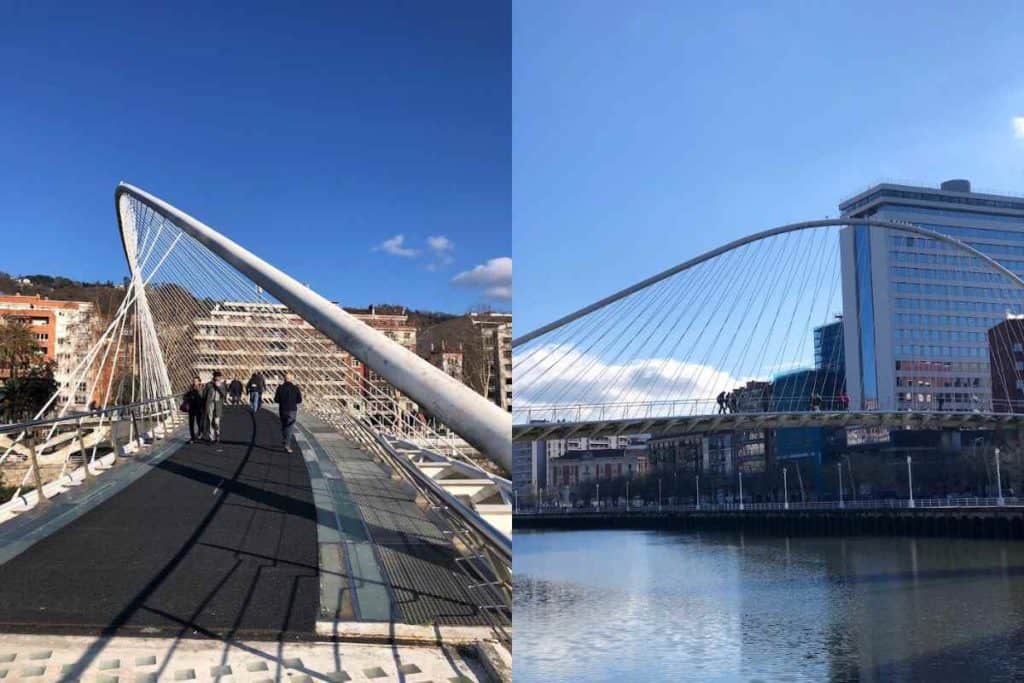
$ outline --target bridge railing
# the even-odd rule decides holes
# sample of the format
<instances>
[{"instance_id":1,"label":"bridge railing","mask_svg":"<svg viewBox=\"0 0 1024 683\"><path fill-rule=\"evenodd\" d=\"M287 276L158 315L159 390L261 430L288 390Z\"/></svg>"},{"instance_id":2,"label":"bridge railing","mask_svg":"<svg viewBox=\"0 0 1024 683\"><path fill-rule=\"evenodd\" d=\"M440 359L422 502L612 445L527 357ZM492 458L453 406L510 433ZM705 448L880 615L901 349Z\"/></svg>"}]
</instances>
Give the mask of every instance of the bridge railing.
<instances>
[{"instance_id":1,"label":"bridge railing","mask_svg":"<svg viewBox=\"0 0 1024 683\"><path fill-rule=\"evenodd\" d=\"M745 502L673 504L663 504L647 501L641 505L632 504L628 506L622 503L610 505L565 506L549 505L517 509L516 516L543 514L598 514L605 513L642 515L647 514L689 512L763 512L842 510L876 510L934 508L983 508L1024 506L1024 497L952 497L948 498L856 500L846 501L766 502Z\"/></svg>"},{"instance_id":2,"label":"bridge railing","mask_svg":"<svg viewBox=\"0 0 1024 683\"><path fill-rule=\"evenodd\" d=\"M0 523L24 511L46 503L69 488L91 480L97 475L117 464L118 459L135 454L147 444L163 438L184 420L178 410L179 395L171 395L127 404L76 412L66 412L58 416L0 425L0 466L4 466L3 471L22 475L6 501L0 501Z\"/></svg>"},{"instance_id":3,"label":"bridge railing","mask_svg":"<svg viewBox=\"0 0 1024 683\"><path fill-rule=\"evenodd\" d=\"M715 398L684 399L640 402L621 402L550 405L525 405L513 409L513 419L515 424L568 422L572 423L616 420L706 416L722 414L741 414L835 412L860 409L851 406L848 395L820 396L813 400L805 396L793 397L770 397L762 399L744 399L734 403L720 402ZM989 412L999 414L1024 413L1024 401L996 399L963 403L928 401L901 401L899 411L932 413L955 412Z\"/></svg>"}]
</instances>

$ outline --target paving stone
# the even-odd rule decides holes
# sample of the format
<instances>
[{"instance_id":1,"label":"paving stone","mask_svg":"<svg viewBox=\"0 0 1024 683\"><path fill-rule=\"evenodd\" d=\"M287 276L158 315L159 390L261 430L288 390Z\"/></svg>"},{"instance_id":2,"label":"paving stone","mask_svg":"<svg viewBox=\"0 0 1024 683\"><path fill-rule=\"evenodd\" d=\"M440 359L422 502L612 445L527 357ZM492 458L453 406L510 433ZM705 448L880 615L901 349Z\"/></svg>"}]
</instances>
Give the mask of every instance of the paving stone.
<instances>
[{"instance_id":1,"label":"paving stone","mask_svg":"<svg viewBox=\"0 0 1024 683\"><path fill-rule=\"evenodd\" d=\"M30 666L23 669L21 675L22 678L25 678L41 676L45 674L46 668L45 666Z\"/></svg>"},{"instance_id":2,"label":"paving stone","mask_svg":"<svg viewBox=\"0 0 1024 683\"><path fill-rule=\"evenodd\" d=\"M250 662L246 665L246 669L250 672L261 671L268 671L268 664L264 661L256 661L254 662Z\"/></svg>"},{"instance_id":3,"label":"paving stone","mask_svg":"<svg viewBox=\"0 0 1024 683\"><path fill-rule=\"evenodd\" d=\"M101 670L105 670L120 669L120 659L109 659L111 660L106 660L99 663L98 668Z\"/></svg>"},{"instance_id":4,"label":"paving stone","mask_svg":"<svg viewBox=\"0 0 1024 683\"><path fill-rule=\"evenodd\" d=\"M210 672L210 677L227 676L232 675L232 669L230 665L220 665L211 667Z\"/></svg>"},{"instance_id":5,"label":"paving stone","mask_svg":"<svg viewBox=\"0 0 1024 683\"><path fill-rule=\"evenodd\" d=\"M148 666L156 664L157 660L155 656L149 655L151 656L139 656L135 658L135 666Z\"/></svg>"},{"instance_id":6,"label":"paving stone","mask_svg":"<svg viewBox=\"0 0 1024 683\"><path fill-rule=\"evenodd\" d=\"M174 675L174 680L192 680L196 678L196 674L194 669L185 669L176 671Z\"/></svg>"},{"instance_id":7,"label":"paving stone","mask_svg":"<svg viewBox=\"0 0 1024 683\"><path fill-rule=\"evenodd\" d=\"M49 659L52 655L52 650L39 650L29 654L29 660L42 660Z\"/></svg>"},{"instance_id":8,"label":"paving stone","mask_svg":"<svg viewBox=\"0 0 1024 683\"><path fill-rule=\"evenodd\" d=\"M414 664L410 663L408 664L403 664L398 667L398 672L404 674L409 675L414 674L421 673L421 669Z\"/></svg>"},{"instance_id":9,"label":"paving stone","mask_svg":"<svg viewBox=\"0 0 1024 683\"><path fill-rule=\"evenodd\" d=\"M372 668L364 669L364 675L368 678L373 679L386 677L388 674L380 667L374 667Z\"/></svg>"},{"instance_id":10,"label":"paving stone","mask_svg":"<svg viewBox=\"0 0 1024 683\"><path fill-rule=\"evenodd\" d=\"M137 673L135 677L135 683L156 683L158 679L158 675L153 672L148 673Z\"/></svg>"}]
</instances>

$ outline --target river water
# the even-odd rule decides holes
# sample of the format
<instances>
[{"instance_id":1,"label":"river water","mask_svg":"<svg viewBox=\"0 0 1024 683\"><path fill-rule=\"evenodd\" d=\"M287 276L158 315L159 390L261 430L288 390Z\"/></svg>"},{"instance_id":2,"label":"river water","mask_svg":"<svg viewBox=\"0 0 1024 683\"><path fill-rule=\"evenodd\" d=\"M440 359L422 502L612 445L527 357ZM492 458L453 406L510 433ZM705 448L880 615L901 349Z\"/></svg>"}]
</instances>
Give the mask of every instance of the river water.
<instances>
[{"instance_id":1,"label":"river water","mask_svg":"<svg viewBox=\"0 0 1024 683\"><path fill-rule=\"evenodd\" d=\"M514 675L516 683L539 681L1024 681L1024 543L940 538L784 538L725 533L679 533L643 531L518 532L514 533Z\"/></svg>"}]
</instances>

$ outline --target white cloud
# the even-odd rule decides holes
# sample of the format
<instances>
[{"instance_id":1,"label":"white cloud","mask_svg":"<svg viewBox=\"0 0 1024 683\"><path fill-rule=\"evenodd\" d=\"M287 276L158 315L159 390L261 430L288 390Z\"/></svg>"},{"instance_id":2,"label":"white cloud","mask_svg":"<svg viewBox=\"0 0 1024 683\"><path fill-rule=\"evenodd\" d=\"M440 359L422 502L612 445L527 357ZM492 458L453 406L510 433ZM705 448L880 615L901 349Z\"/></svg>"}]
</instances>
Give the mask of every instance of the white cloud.
<instances>
[{"instance_id":1,"label":"white cloud","mask_svg":"<svg viewBox=\"0 0 1024 683\"><path fill-rule=\"evenodd\" d=\"M460 273L453 278L451 282L456 285L482 289L485 295L490 298L506 301L512 299L512 259L508 257L499 257L488 260L485 264L479 265L470 270Z\"/></svg>"},{"instance_id":2,"label":"white cloud","mask_svg":"<svg viewBox=\"0 0 1024 683\"><path fill-rule=\"evenodd\" d=\"M1024 139L1024 116L1013 117L1012 122L1016 138L1020 139Z\"/></svg>"},{"instance_id":3,"label":"white cloud","mask_svg":"<svg viewBox=\"0 0 1024 683\"><path fill-rule=\"evenodd\" d=\"M428 236L427 241L428 247L433 251L438 253L449 252L454 249L454 244L450 239L445 236Z\"/></svg>"},{"instance_id":4,"label":"white cloud","mask_svg":"<svg viewBox=\"0 0 1024 683\"><path fill-rule=\"evenodd\" d=\"M454 257L452 254L455 245L447 236L427 236L427 245L433 256L432 262L427 265L427 270L432 271L436 271L440 270L454 262Z\"/></svg>"},{"instance_id":5,"label":"white cloud","mask_svg":"<svg viewBox=\"0 0 1024 683\"><path fill-rule=\"evenodd\" d=\"M659 402L654 414L664 411L674 414L704 414L716 411L715 399L719 392L742 386L746 379L735 377L712 366L666 358L635 359L625 363L608 362L594 355L549 344L513 356L514 400L516 412L556 403L562 406L624 404L603 416L628 417L646 413L650 402ZM581 419L596 418L602 409L595 407L593 416L584 409ZM680 402L674 406L662 402ZM545 417L539 412L535 417Z\"/></svg>"},{"instance_id":6,"label":"white cloud","mask_svg":"<svg viewBox=\"0 0 1024 683\"><path fill-rule=\"evenodd\" d=\"M489 297L496 300L509 301L512 299L512 290L510 286L497 286L485 290L485 294Z\"/></svg>"},{"instance_id":7,"label":"white cloud","mask_svg":"<svg viewBox=\"0 0 1024 683\"><path fill-rule=\"evenodd\" d=\"M382 251L392 255L403 257L413 257L417 255L418 250L404 246L405 237L404 234L399 234L385 240L374 248L374 251Z\"/></svg>"}]
</instances>

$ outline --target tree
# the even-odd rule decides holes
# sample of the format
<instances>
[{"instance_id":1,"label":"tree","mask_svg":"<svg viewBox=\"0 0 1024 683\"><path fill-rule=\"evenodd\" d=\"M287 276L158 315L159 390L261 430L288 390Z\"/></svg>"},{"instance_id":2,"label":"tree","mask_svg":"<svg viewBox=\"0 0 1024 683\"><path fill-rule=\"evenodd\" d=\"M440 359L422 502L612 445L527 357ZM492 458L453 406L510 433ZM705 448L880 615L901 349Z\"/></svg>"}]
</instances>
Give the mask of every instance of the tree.
<instances>
[{"instance_id":1,"label":"tree","mask_svg":"<svg viewBox=\"0 0 1024 683\"><path fill-rule=\"evenodd\" d=\"M32 365L38 350L38 345L30 329L26 324L13 320L0 320L0 366L6 370L9 378L15 379L29 369Z\"/></svg>"},{"instance_id":2,"label":"tree","mask_svg":"<svg viewBox=\"0 0 1024 683\"><path fill-rule=\"evenodd\" d=\"M31 367L21 376L7 379L0 392L0 406L7 420L14 422L33 418L43 407L58 389L57 384L53 376L53 363L45 364Z\"/></svg>"}]
</instances>

